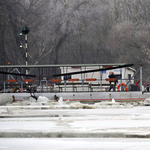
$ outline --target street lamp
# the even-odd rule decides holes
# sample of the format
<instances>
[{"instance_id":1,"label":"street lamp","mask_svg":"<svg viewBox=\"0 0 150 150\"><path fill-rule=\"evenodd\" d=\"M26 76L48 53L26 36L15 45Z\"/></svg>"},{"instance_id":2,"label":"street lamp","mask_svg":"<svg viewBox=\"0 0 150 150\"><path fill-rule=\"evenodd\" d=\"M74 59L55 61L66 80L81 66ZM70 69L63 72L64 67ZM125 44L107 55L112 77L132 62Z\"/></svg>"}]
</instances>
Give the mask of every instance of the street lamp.
<instances>
[{"instance_id":1,"label":"street lamp","mask_svg":"<svg viewBox=\"0 0 150 150\"><path fill-rule=\"evenodd\" d=\"M25 34L25 42L26 56L26 65L28 65L28 59L27 46L27 35L29 32L29 28L25 26L25 27L22 28L22 33ZM28 74L28 69L26 67L26 74Z\"/></svg>"}]
</instances>

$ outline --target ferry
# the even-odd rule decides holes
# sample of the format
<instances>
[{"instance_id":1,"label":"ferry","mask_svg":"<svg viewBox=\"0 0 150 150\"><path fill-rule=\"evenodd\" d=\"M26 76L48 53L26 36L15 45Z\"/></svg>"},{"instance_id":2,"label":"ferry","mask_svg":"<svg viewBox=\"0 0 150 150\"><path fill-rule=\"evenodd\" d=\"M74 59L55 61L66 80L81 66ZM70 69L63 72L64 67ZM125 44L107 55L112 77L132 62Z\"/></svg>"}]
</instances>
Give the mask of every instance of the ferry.
<instances>
[{"instance_id":1,"label":"ferry","mask_svg":"<svg viewBox=\"0 0 150 150\"><path fill-rule=\"evenodd\" d=\"M120 63L106 63L104 64L67 64L45 65L6 65L0 66L0 94L7 93L11 96L14 96L16 100L22 100L26 98L34 95L36 97L41 96L45 96L52 100L58 100L59 97L63 97L63 101L70 101L91 102L108 101L114 99L117 101L139 101L144 100L149 97L149 82L143 83L142 76L142 63L137 70L134 68L134 64ZM110 90L110 86L114 86L116 79L118 82L115 87ZM116 78L109 78L110 73L114 74Z\"/></svg>"}]
</instances>

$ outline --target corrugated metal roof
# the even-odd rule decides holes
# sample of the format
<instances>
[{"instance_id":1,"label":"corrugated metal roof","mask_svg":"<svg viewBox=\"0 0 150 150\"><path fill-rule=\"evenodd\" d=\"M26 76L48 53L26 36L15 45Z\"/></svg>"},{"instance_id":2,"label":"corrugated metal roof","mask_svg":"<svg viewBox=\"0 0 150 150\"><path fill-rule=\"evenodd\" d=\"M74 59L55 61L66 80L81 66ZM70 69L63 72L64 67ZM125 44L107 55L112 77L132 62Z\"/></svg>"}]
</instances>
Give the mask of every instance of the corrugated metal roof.
<instances>
[{"instance_id":1,"label":"corrugated metal roof","mask_svg":"<svg viewBox=\"0 0 150 150\"><path fill-rule=\"evenodd\" d=\"M0 65L0 68L40 68L55 67L63 67L78 66L113 66L126 65L126 63L107 63L103 64L58 64L54 65L56 64L48 65Z\"/></svg>"}]
</instances>

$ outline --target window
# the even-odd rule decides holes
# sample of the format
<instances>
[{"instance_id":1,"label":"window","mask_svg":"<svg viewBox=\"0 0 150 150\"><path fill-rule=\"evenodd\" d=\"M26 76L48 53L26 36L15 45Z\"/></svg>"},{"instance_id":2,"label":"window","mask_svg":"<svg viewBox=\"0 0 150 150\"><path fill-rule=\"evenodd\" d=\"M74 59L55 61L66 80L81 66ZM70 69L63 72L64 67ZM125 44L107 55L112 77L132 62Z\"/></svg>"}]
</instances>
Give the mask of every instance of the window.
<instances>
[{"instance_id":1,"label":"window","mask_svg":"<svg viewBox=\"0 0 150 150\"><path fill-rule=\"evenodd\" d=\"M118 80L122 79L122 75L120 74L116 75L115 75Z\"/></svg>"},{"instance_id":2,"label":"window","mask_svg":"<svg viewBox=\"0 0 150 150\"><path fill-rule=\"evenodd\" d=\"M71 79L71 75L65 75L64 77L64 81L65 80Z\"/></svg>"},{"instance_id":3,"label":"window","mask_svg":"<svg viewBox=\"0 0 150 150\"><path fill-rule=\"evenodd\" d=\"M128 74L128 78L130 81L131 77L131 74Z\"/></svg>"}]
</instances>

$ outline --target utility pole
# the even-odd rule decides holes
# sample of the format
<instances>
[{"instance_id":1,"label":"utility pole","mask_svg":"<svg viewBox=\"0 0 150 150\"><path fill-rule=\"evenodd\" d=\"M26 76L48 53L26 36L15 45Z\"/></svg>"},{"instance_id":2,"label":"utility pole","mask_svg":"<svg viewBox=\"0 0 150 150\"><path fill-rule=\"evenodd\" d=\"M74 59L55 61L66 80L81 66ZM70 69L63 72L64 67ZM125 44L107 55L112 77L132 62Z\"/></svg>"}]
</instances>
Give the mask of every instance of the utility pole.
<instances>
[{"instance_id":1,"label":"utility pole","mask_svg":"<svg viewBox=\"0 0 150 150\"><path fill-rule=\"evenodd\" d=\"M28 51L27 46L27 35L29 32L29 28L25 26L25 27L22 28L22 33L25 34L25 42L26 56L26 67L28 65L28 53L27 49ZM26 68L26 76L28 73L28 69Z\"/></svg>"}]
</instances>

